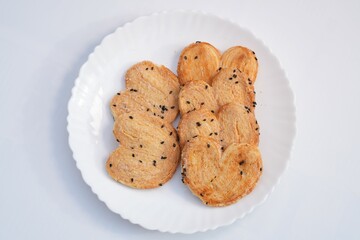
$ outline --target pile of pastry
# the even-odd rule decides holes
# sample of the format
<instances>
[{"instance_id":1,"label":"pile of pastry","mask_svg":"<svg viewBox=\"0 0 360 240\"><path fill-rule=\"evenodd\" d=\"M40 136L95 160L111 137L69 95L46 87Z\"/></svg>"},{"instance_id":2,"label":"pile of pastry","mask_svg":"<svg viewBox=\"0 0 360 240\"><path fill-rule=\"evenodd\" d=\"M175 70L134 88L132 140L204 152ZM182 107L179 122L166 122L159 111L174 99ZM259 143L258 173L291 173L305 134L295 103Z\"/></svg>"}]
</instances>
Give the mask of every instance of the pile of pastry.
<instances>
[{"instance_id":1,"label":"pile of pastry","mask_svg":"<svg viewBox=\"0 0 360 240\"><path fill-rule=\"evenodd\" d=\"M148 61L143 61L132 66L125 74L126 89L116 94L111 101L110 108L115 121L113 131L115 138L119 145L110 155L106 163L107 172L115 180L130 187L141 189L155 188L163 185L172 178L180 161L181 163L181 179L204 204L211 206L223 206L231 204L251 192L257 184L263 170L261 156L258 148L259 138L259 126L254 114L256 105L254 85L258 69L258 61L254 52L243 46L235 46L222 53L209 43L197 41L183 49L178 60L177 76L164 66L160 66ZM177 131L172 125L179 112L181 116Z\"/></svg>"}]
</instances>

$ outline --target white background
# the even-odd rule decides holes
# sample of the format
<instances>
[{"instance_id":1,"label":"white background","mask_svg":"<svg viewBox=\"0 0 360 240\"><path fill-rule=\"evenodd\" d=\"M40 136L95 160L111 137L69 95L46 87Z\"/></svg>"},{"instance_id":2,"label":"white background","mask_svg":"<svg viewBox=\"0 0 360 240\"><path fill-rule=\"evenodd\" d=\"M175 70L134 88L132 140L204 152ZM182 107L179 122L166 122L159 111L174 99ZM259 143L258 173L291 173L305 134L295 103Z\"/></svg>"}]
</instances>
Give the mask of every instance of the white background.
<instances>
[{"instance_id":1,"label":"white background","mask_svg":"<svg viewBox=\"0 0 360 240\"><path fill-rule=\"evenodd\" d=\"M264 239L360 239L360 153L360 73L360 1L302 1L190 1L91 1L87 0L69 1L0 1L0 239ZM282 63L295 94L297 110L297 135L291 163L277 188L267 201L244 219L229 226L212 231L190 235L160 233L156 231L149 231L132 224L113 213L94 195L82 179L68 146L66 129L67 103L80 67L103 37L125 23L138 17L167 9L183 9L202 10L233 20L241 26L249 29L269 47Z\"/></svg>"}]
</instances>

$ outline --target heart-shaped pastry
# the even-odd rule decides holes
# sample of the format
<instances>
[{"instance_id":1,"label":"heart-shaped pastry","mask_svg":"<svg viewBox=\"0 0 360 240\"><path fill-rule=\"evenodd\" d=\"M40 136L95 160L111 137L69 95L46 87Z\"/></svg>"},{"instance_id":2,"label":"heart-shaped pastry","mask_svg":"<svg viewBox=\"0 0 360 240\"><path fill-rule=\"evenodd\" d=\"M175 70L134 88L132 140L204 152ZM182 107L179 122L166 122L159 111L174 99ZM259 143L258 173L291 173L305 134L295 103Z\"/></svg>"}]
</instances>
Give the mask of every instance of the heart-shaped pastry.
<instances>
[{"instance_id":1,"label":"heart-shaped pastry","mask_svg":"<svg viewBox=\"0 0 360 240\"><path fill-rule=\"evenodd\" d=\"M181 53L179 58L177 71L180 83L183 85L190 81L202 81L206 82L210 84L213 77L216 73L216 71L219 67L221 54L215 47L208 43L198 41L198 42L191 44L184 49Z\"/></svg>"},{"instance_id":2,"label":"heart-shaped pastry","mask_svg":"<svg viewBox=\"0 0 360 240\"><path fill-rule=\"evenodd\" d=\"M179 96L179 106L180 114L182 115L201 108L206 109L215 113L218 111L218 105L214 95L214 92L211 86L205 82L201 81L191 81L193 82L188 82L185 86L181 88Z\"/></svg>"},{"instance_id":3,"label":"heart-shaped pastry","mask_svg":"<svg viewBox=\"0 0 360 240\"><path fill-rule=\"evenodd\" d=\"M130 187L144 189L161 186L169 180L173 175L177 167L180 156L180 148L177 139L177 135L175 130L171 124L157 117L151 116L142 112L130 112L118 115L114 125L114 135L120 145L109 157L106 164L106 170L113 179Z\"/></svg>"},{"instance_id":4,"label":"heart-shaped pastry","mask_svg":"<svg viewBox=\"0 0 360 240\"><path fill-rule=\"evenodd\" d=\"M251 192L256 185L262 173L262 162L261 155L257 147L249 144L231 144L223 153L220 149L220 145L214 139L203 137L197 137L186 144L181 156L182 160L182 171L183 181L190 189L194 195L200 198L202 202L210 206L225 206L233 203Z\"/></svg>"},{"instance_id":5,"label":"heart-shaped pastry","mask_svg":"<svg viewBox=\"0 0 360 240\"><path fill-rule=\"evenodd\" d=\"M245 73L252 82L255 82L256 80L258 69L258 60L255 54L255 52L245 47L239 46L235 46L230 48L223 53L221 57L221 62L220 64L222 68L239 69L241 72Z\"/></svg>"},{"instance_id":6,"label":"heart-shaped pastry","mask_svg":"<svg viewBox=\"0 0 360 240\"><path fill-rule=\"evenodd\" d=\"M127 71L125 76L126 82L126 91L120 92L112 98L110 105L115 120L119 114L134 111L143 111L150 115L156 116L169 122L174 121L178 113L178 98L180 87L177 77L168 69L166 67L157 65L149 61L143 61L134 65Z\"/></svg>"},{"instance_id":7,"label":"heart-shaped pastry","mask_svg":"<svg viewBox=\"0 0 360 240\"><path fill-rule=\"evenodd\" d=\"M237 102L242 104L252 109L256 106L254 89L252 83L248 80L247 75L242 72L238 69L234 68L223 68L214 78L212 84L213 90L219 106L222 106L229 103L233 102Z\"/></svg>"}]
</instances>

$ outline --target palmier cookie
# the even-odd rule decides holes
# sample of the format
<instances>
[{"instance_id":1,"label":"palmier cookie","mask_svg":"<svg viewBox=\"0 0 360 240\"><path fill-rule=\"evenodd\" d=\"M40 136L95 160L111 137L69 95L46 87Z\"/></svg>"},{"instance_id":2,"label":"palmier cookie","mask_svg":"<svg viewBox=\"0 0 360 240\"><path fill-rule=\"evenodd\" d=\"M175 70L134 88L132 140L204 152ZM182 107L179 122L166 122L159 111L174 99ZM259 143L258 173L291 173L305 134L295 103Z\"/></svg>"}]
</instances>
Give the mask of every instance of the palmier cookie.
<instances>
[{"instance_id":1,"label":"palmier cookie","mask_svg":"<svg viewBox=\"0 0 360 240\"><path fill-rule=\"evenodd\" d=\"M145 189L158 187L163 185L173 176L178 164L180 156L180 148L177 139L177 135L175 130L171 124L161 119L142 112L121 113L117 118L114 125L114 133L115 137L120 144L118 148L110 155L106 163L106 170L113 179L123 184L134 188Z\"/></svg>"},{"instance_id":2,"label":"palmier cookie","mask_svg":"<svg viewBox=\"0 0 360 240\"><path fill-rule=\"evenodd\" d=\"M179 96L179 106L180 114L182 115L198 109L203 108L215 113L218 111L218 106L213 90L211 86L205 82L201 81L191 81L193 82L188 82L185 86L181 88Z\"/></svg>"},{"instance_id":3,"label":"palmier cookie","mask_svg":"<svg viewBox=\"0 0 360 240\"><path fill-rule=\"evenodd\" d=\"M182 172L183 182L187 185L194 195L198 197L205 204L211 206L225 206L234 203L239 199L250 193L256 185L262 173L263 169L261 155L257 147L252 145L233 143L222 153L219 145L216 140L209 138L199 137L186 144L181 156L182 160Z\"/></svg>"},{"instance_id":4,"label":"palmier cookie","mask_svg":"<svg viewBox=\"0 0 360 240\"><path fill-rule=\"evenodd\" d=\"M126 82L126 91L121 92L114 96L110 104L111 110L114 117L116 120L117 115L125 112L138 111L145 111L150 115L156 116L169 122L175 121L178 111L178 97L180 89L178 79L170 70L163 66L159 66L149 61L144 61L134 65L127 71L125 76Z\"/></svg>"},{"instance_id":5,"label":"palmier cookie","mask_svg":"<svg viewBox=\"0 0 360 240\"><path fill-rule=\"evenodd\" d=\"M239 46L235 46L230 48L223 53L221 57L221 62L220 64L221 68L229 68L233 69L236 68L247 75L250 80L254 83L256 80L258 69L258 60L255 54L255 52L245 47Z\"/></svg>"},{"instance_id":6,"label":"palmier cookie","mask_svg":"<svg viewBox=\"0 0 360 240\"><path fill-rule=\"evenodd\" d=\"M227 69L222 68L214 78L212 84L215 96L220 107L226 104L233 102L237 102L242 104L249 108L249 110L253 109L256 106L254 89L252 83L248 81L247 76L239 70L235 68L225 68Z\"/></svg>"},{"instance_id":7,"label":"palmier cookie","mask_svg":"<svg viewBox=\"0 0 360 240\"><path fill-rule=\"evenodd\" d=\"M221 107L217 116L218 121L220 125L220 132L221 146L225 149L233 143L246 143L257 146L259 142L259 126L255 117L254 113L249 111L245 106L239 103L234 102L225 105Z\"/></svg>"},{"instance_id":8,"label":"palmier cookie","mask_svg":"<svg viewBox=\"0 0 360 240\"><path fill-rule=\"evenodd\" d=\"M178 130L179 137L180 141L180 146L182 147L188 142L192 139L199 137L209 137L219 141L219 137L220 127L219 123L214 114L209 111L205 109L201 109L199 110L193 111L182 116L182 117L179 123Z\"/></svg>"},{"instance_id":9,"label":"palmier cookie","mask_svg":"<svg viewBox=\"0 0 360 240\"><path fill-rule=\"evenodd\" d=\"M202 81L206 82L210 84L213 77L219 67L221 54L215 47L208 43L204 42L196 42L186 47L181 53L179 58L177 71L180 83L183 85L190 81Z\"/></svg>"}]
</instances>

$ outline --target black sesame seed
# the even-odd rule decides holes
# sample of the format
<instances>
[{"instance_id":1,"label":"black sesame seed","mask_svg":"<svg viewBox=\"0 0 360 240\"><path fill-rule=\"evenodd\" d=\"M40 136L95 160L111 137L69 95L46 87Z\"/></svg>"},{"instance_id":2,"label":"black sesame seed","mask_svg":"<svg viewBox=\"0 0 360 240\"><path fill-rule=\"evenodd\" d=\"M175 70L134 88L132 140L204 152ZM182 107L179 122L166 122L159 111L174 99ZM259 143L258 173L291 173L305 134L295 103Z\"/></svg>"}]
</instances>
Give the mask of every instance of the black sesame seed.
<instances>
[{"instance_id":1,"label":"black sesame seed","mask_svg":"<svg viewBox=\"0 0 360 240\"><path fill-rule=\"evenodd\" d=\"M206 202L206 205L208 205L208 202Z\"/></svg>"},{"instance_id":2,"label":"black sesame seed","mask_svg":"<svg viewBox=\"0 0 360 240\"><path fill-rule=\"evenodd\" d=\"M114 107L116 107L116 104L111 105Z\"/></svg>"},{"instance_id":3,"label":"black sesame seed","mask_svg":"<svg viewBox=\"0 0 360 240\"><path fill-rule=\"evenodd\" d=\"M149 107L148 109L147 107L147 111L150 111Z\"/></svg>"},{"instance_id":4,"label":"black sesame seed","mask_svg":"<svg viewBox=\"0 0 360 240\"><path fill-rule=\"evenodd\" d=\"M117 94L118 95L120 95L119 91Z\"/></svg>"},{"instance_id":5,"label":"black sesame seed","mask_svg":"<svg viewBox=\"0 0 360 240\"><path fill-rule=\"evenodd\" d=\"M156 113L153 113L154 116L156 116Z\"/></svg>"},{"instance_id":6,"label":"black sesame seed","mask_svg":"<svg viewBox=\"0 0 360 240\"><path fill-rule=\"evenodd\" d=\"M196 41L196 43L201 43L201 41Z\"/></svg>"},{"instance_id":7,"label":"black sesame seed","mask_svg":"<svg viewBox=\"0 0 360 240\"><path fill-rule=\"evenodd\" d=\"M184 56L184 59L187 60L187 56Z\"/></svg>"},{"instance_id":8,"label":"black sesame seed","mask_svg":"<svg viewBox=\"0 0 360 240\"><path fill-rule=\"evenodd\" d=\"M133 119L133 116L129 116L130 119Z\"/></svg>"},{"instance_id":9,"label":"black sesame seed","mask_svg":"<svg viewBox=\"0 0 360 240\"><path fill-rule=\"evenodd\" d=\"M233 78L236 78L238 76L235 74L233 74Z\"/></svg>"},{"instance_id":10,"label":"black sesame seed","mask_svg":"<svg viewBox=\"0 0 360 240\"><path fill-rule=\"evenodd\" d=\"M213 134L214 133L210 133L209 136L212 136Z\"/></svg>"},{"instance_id":11,"label":"black sesame seed","mask_svg":"<svg viewBox=\"0 0 360 240\"><path fill-rule=\"evenodd\" d=\"M161 141L160 144L164 144L164 141Z\"/></svg>"},{"instance_id":12,"label":"black sesame seed","mask_svg":"<svg viewBox=\"0 0 360 240\"><path fill-rule=\"evenodd\" d=\"M243 160L239 162L239 165L243 165L245 162L245 160Z\"/></svg>"},{"instance_id":13,"label":"black sesame seed","mask_svg":"<svg viewBox=\"0 0 360 240\"><path fill-rule=\"evenodd\" d=\"M256 56L255 58L256 62L258 60Z\"/></svg>"},{"instance_id":14,"label":"black sesame seed","mask_svg":"<svg viewBox=\"0 0 360 240\"><path fill-rule=\"evenodd\" d=\"M144 69L146 70L150 69L148 68Z\"/></svg>"},{"instance_id":15,"label":"black sesame seed","mask_svg":"<svg viewBox=\"0 0 360 240\"><path fill-rule=\"evenodd\" d=\"M235 84L238 84L240 82L236 81Z\"/></svg>"},{"instance_id":16,"label":"black sesame seed","mask_svg":"<svg viewBox=\"0 0 360 240\"><path fill-rule=\"evenodd\" d=\"M181 180L184 184L184 178L183 178Z\"/></svg>"},{"instance_id":17,"label":"black sesame seed","mask_svg":"<svg viewBox=\"0 0 360 240\"><path fill-rule=\"evenodd\" d=\"M159 186L162 186L164 184L160 183L159 182Z\"/></svg>"},{"instance_id":18,"label":"black sesame seed","mask_svg":"<svg viewBox=\"0 0 360 240\"><path fill-rule=\"evenodd\" d=\"M222 152L224 149L224 147L221 147Z\"/></svg>"},{"instance_id":19,"label":"black sesame seed","mask_svg":"<svg viewBox=\"0 0 360 240\"><path fill-rule=\"evenodd\" d=\"M208 89L208 85L205 85L205 89Z\"/></svg>"},{"instance_id":20,"label":"black sesame seed","mask_svg":"<svg viewBox=\"0 0 360 240\"><path fill-rule=\"evenodd\" d=\"M121 142L117 139L116 140L117 142Z\"/></svg>"},{"instance_id":21,"label":"black sesame seed","mask_svg":"<svg viewBox=\"0 0 360 240\"><path fill-rule=\"evenodd\" d=\"M210 148L210 144L207 144L207 147Z\"/></svg>"},{"instance_id":22,"label":"black sesame seed","mask_svg":"<svg viewBox=\"0 0 360 240\"><path fill-rule=\"evenodd\" d=\"M134 89L133 90L134 92L138 92L138 90Z\"/></svg>"},{"instance_id":23,"label":"black sesame seed","mask_svg":"<svg viewBox=\"0 0 360 240\"><path fill-rule=\"evenodd\" d=\"M153 166L156 166L156 160L153 160Z\"/></svg>"},{"instance_id":24,"label":"black sesame seed","mask_svg":"<svg viewBox=\"0 0 360 240\"><path fill-rule=\"evenodd\" d=\"M197 127L198 126L201 126L201 123L200 122L196 122Z\"/></svg>"},{"instance_id":25,"label":"black sesame seed","mask_svg":"<svg viewBox=\"0 0 360 240\"><path fill-rule=\"evenodd\" d=\"M240 175L243 175L243 171L240 171Z\"/></svg>"},{"instance_id":26,"label":"black sesame seed","mask_svg":"<svg viewBox=\"0 0 360 240\"><path fill-rule=\"evenodd\" d=\"M199 137L197 136L199 135L195 135L195 136L192 137L194 138Z\"/></svg>"},{"instance_id":27,"label":"black sesame seed","mask_svg":"<svg viewBox=\"0 0 360 240\"><path fill-rule=\"evenodd\" d=\"M236 71L236 69L234 69L233 72L234 74Z\"/></svg>"},{"instance_id":28,"label":"black sesame seed","mask_svg":"<svg viewBox=\"0 0 360 240\"><path fill-rule=\"evenodd\" d=\"M189 142L189 140L186 141Z\"/></svg>"},{"instance_id":29,"label":"black sesame seed","mask_svg":"<svg viewBox=\"0 0 360 240\"><path fill-rule=\"evenodd\" d=\"M154 67L151 67L151 70L154 70Z\"/></svg>"},{"instance_id":30,"label":"black sesame seed","mask_svg":"<svg viewBox=\"0 0 360 240\"><path fill-rule=\"evenodd\" d=\"M262 171L262 168L260 168L260 171Z\"/></svg>"},{"instance_id":31,"label":"black sesame seed","mask_svg":"<svg viewBox=\"0 0 360 240\"><path fill-rule=\"evenodd\" d=\"M169 135L170 136L174 133L172 132L170 132Z\"/></svg>"},{"instance_id":32,"label":"black sesame seed","mask_svg":"<svg viewBox=\"0 0 360 240\"><path fill-rule=\"evenodd\" d=\"M175 107L176 106L171 106L171 109L174 109Z\"/></svg>"},{"instance_id":33,"label":"black sesame seed","mask_svg":"<svg viewBox=\"0 0 360 240\"><path fill-rule=\"evenodd\" d=\"M190 101L186 101L187 104L190 104Z\"/></svg>"},{"instance_id":34,"label":"black sesame seed","mask_svg":"<svg viewBox=\"0 0 360 240\"><path fill-rule=\"evenodd\" d=\"M257 103L255 102L252 103L255 105L257 105Z\"/></svg>"},{"instance_id":35,"label":"black sesame seed","mask_svg":"<svg viewBox=\"0 0 360 240\"><path fill-rule=\"evenodd\" d=\"M131 149L134 149L134 147L131 147Z\"/></svg>"},{"instance_id":36,"label":"black sesame seed","mask_svg":"<svg viewBox=\"0 0 360 240\"><path fill-rule=\"evenodd\" d=\"M160 126L162 127L160 128L164 128L164 124Z\"/></svg>"},{"instance_id":37,"label":"black sesame seed","mask_svg":"<svg viewBox=\"0 0 360 240\"><path fill-rule=\"evenodd\" d=\"M200 195L202 198L204 196L201 192Z\"/></svg>"},{"instance_id":38,"label":"black sesame seed","mask_svg":"<svg viewBox=\"0 0 360 240\"><path fill-rule=\"evenodd\" d=\"M204 105L206 103L202 102L201 105Z\"/></svg>"},{"instance_id":39,"label":"black sesame seed","mask_svg":"<svg viewBox=\"0 0 360 240\"><path fill-rule=\"evenodd\" d=\"M206 119L203 119L203 121L206 121Z\"/></svg>"},{"instance_id":40,"label":"black sesame seed","mask_svg":"<svg viewBox=\"0 0 360 240\"><path fill-rule=\"evenodd\" d=\"M211 119L211 122L215 121L213 120L215 119Z\"/></svg>"},{"instance_id":41,"label":"black sesame seed","mask_svg":"<svg viewBox=\"0 0 360 240\"><path fill-rule=\"evenodd\" d=\"M109 167L112 167L112 164L110 162Z\"/></svg>"},{"instance_id":42,"label":"black sesame seed","mask_svg":"<svg viewBox=\"0 0 360 240\"><path fill-rule=\"evenodd\" d=\"M220 71L222 68L223 67L219 67L218 71Z\"/></svg>"},{"instance_id":43,"label":"black sesame seed","mask_svg":"<svg viewBox=\"0 0 360 240\"><path fill-rule=\"evenodd\" d=\"M170 91L169 94L172 94L173 91Z\"/></svg>"},{"instance_id":44,"label":"black sesame seed","mask_svg":"<svg viewBox=\"0 0 360 240\"><path fill-rule=\"evenodd\" d=\"M135 154L132 154L132 157L135 157Z\"/></svg>"},{"instance_id":45,"label":"black sesame seed","mask_svg":"<svg viewBox=\"0 0 360 240\"><path fill-rule=\"evenodd\" d=\"M218 135L218 133L216 132L213 134Z\"/></svg>"},{"instance_id":46,"label":"black sesame seed","mask_svg":"<svg viewBox=\"0 0 360 240\"><path fill-rule=\"evenodd\" d=\"M210 111L213 113L215 113L215 111L213 110Z\"/></svg>"},{"instance_id":47,"label":"black sesame seed","mask_svg":"<svg viewBox=\"0 0 360 240\"><path fill-rule=\"evenodd\" d=\"M232 80L234 78L230 77L229 80Z\"/></svg>"},{"instance_id":48,"label":"black sesame seed","mask_svg":"<svg viewBox=\"0 0 360 240\"><path fill-rule=\"evenodd\" d=\"M139 160L140 163L142 163L142 160Z\"/></svg>"},{"instance_id":49,"label":"black sesame seed","mask_svg":"<svg viewBox=\"0 0 360 240\"><path fill-rule=\"evenodd\" d=\"M223 139L219 140L222 142L223 142Z\"/></svg>"},{"instance_id":50,"label":"black sesame seed","mask_svg":"<svg viewBox=\"0 0 360 240\"><path fill-rule=\"evenodd\" d=\"M195 56L194 59L198 59L198 56Z\"/></svg>"},{"instance_id":51,"label":"black sesame seed","mask_svg":"<svg viewBox=\"0 0 360 240\"><path fill-rule=\"evenodd\" d=\"M167 157L161 156L161 159L167 159Z\"/></svg>"},{"instance_id":52,"label":"black sesame seed","mask_svg":"<svg viewBox=\"0 0 360 240\"><path fill-rule=\"evenodd\" d=\"M164 119L164 116L161 116L161 119Z\"/></svg>"},{"instance_id":53,"label":"black sesame seed","mask_svg":"<svg viewBox=\"0 0 360 240\"><path fill-rule=\"evenodd\" d=\"M135 181L133 180L135 179L131 178L131 182Z\"/></svg>"},{"instance_id":54,"label":"black sesame seed","mask_svg":"<svg viewBox=\"0 0 360 240\"><path fill-rule=\"evenodd\" d=\"M260 129L259 128L255 128L256 131Z\"/></svg>"},{"instance_id":55,"label":"black sesame seed","mask_svg":"<svg viewBox=\"0 0 360 240\"><path fill-rule=\"evenodd\" d=\"M176 144L174 142L173 147L176 147Z\"/></svg>"},{"instance_id":56,"label":"black sesame seed","mask_svg":"<svg viewBox=\"0 0 360 240\"><path fill-rule=\"evenodd\" d=\"M252 51L253 54L256 54L254 53L256 52Z\"/></svg>"}]
</instances>

